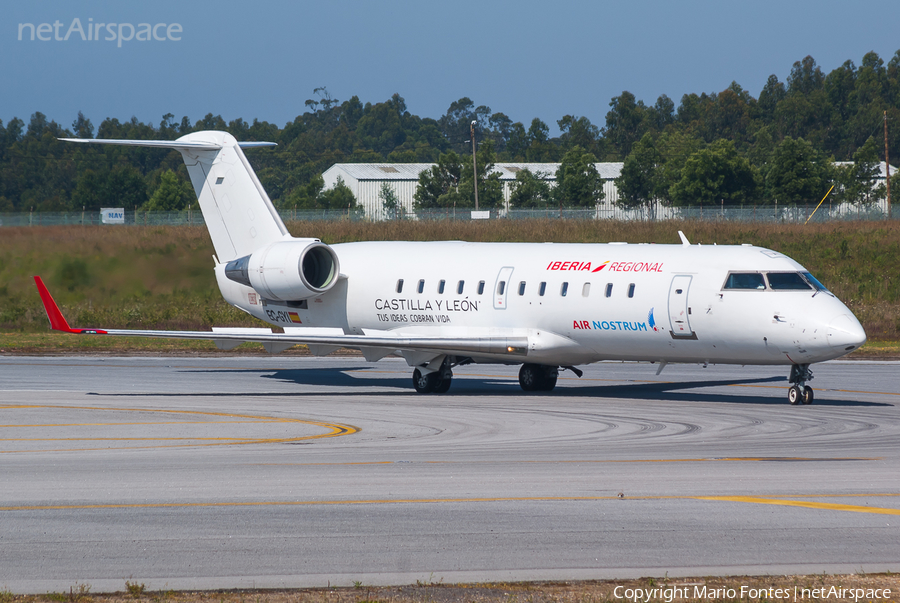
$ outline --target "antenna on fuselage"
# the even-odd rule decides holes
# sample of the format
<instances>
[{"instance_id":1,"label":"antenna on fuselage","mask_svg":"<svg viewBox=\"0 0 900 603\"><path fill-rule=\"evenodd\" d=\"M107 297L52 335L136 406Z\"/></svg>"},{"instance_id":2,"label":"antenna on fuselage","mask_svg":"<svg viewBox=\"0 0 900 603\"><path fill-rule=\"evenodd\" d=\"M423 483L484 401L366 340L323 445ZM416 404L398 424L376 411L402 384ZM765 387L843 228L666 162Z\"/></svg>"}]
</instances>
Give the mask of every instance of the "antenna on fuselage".
<instances>
[{"instance_id":1,"label":"antenna on fuselage","mask_svg":"<svg viewBox=\"0 0 900 603\"><path fill-rule=\"evenodd\" d=\"M683 232L684 231L678 230L678 234L684 246L690 246L690 242L689 241Z\"/></svg>"}]
</instances>

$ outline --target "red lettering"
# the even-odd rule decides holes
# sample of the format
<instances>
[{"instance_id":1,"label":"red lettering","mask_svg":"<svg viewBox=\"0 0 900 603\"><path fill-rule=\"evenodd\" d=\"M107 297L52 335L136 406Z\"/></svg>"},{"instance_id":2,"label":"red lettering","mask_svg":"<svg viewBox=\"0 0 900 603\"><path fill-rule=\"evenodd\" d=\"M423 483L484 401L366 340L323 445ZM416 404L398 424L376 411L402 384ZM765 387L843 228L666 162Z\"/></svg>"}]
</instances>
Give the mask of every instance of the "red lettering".
<instances>
[{"instance_id":1,"label":"red lettering","mask_svg":"<svg viewBox=\"0 0 900 603\"><path fill-rule=\"evenodd\" d=\"M618 262L614 262L609 265L609 271L616 271L618 264Z\"/></svg>"},{"instance_id":2,"label":"red lettering","mask_svg":"<svg viewBox=\"0 0 900 603\"><path fill-rule=\"evenodd\" d=\"M580 267L580 270L590 270L591 266L591 262L587 262Z\"/></svg>"},{"instance_id":3,"label":"red lettering","mask_svg":"<svg viewBox=\"0 0 900 603\"><path fill-rule=\"evenodd\" d=\"M573 328L576 329L580 329L582 328L580 322L581 321L573 321Z\"/></svg>"},{"instance_id":4,"label":"red lettering","mask_svg":"<svg viewBox=\"0 0 900 603\"><path fill-rule=\"evenodd\" d=\"M560 267L560 270L568 270L569 264L569 262L563 262Z\"/></svg>"},{"instance_id":5,"label":"red lettering","mask_svg":"<svg viewBox=\"0 0 900 603\"><path fill-rule=\"evenodd\" d=\"M576 261L570 263L570 267L569 270L577 270L580 265L580 262Z\"/></svg>"},{"instance_id":6,"label":"red lettering","mask_svg":"<svg viewBox=\"0 0 900 603\"><path fill-rule=\"evenodd\" d=\"M553 262L550 269L553 270L559 270L560 268L561 262L557 261L558 262Z\"/></svg>"},{"instance_id":7,"label":"red lettering","mask_svg":"<svg viewBox=\"0 0 900 603\"><path fill-rule=\"evenodd\" d=\"M629 262L625 264L624 271L632 271L634 264L631 262Z\"/></svg>"}]
</instances>

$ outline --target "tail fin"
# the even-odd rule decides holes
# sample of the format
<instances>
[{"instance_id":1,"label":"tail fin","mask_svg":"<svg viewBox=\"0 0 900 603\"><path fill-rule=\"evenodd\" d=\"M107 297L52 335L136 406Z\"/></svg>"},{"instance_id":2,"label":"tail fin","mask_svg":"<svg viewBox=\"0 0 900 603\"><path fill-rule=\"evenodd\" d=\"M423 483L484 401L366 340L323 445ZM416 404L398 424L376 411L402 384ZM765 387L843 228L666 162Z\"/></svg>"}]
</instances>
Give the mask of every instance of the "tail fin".
<instances>
[{"instance_id":1,"label":"tail fin","mask_svg":"<svg viewBox=\"0 0 900 603\"><path fill-rule=\"evenodd\" d=\"M241 147L273 146L273 143L238 143L232 135L217 131L202 131L186 135L175 141L152 141L97 139L62 139L70 142L170 148L182 153L219 261L223 263L247 255L269 244L290 236L285 226L246 158Z\"/></svg>"}]
</instances>

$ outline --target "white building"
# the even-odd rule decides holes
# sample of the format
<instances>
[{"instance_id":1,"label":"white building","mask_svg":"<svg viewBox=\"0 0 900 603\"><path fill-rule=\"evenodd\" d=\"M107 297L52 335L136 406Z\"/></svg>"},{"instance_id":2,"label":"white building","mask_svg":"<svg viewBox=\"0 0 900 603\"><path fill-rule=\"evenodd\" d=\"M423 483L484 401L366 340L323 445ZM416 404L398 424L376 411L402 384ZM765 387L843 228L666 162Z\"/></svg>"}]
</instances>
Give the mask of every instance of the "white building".
<instances>
[{"instance_id":1,"label":"white building","mask_svg":"<svg viewBox=\"0 0 900 603\"><path fill-rule=\"evenodd\" d=\"M368 218L376 220L384 219L383 204L380 194L382 184L386 182L390 185L407 213L414 212L414 197L418 184L419 174L435 165L431 163L365 163L346 163L334 165L323 173L325 189L332 189L340 177L349 188ZM498 173L503 184L503 202L508 203L512 185L519 170L527 169L536 174L541 173L545 180L555 184L555 175L559 167L560 163L495 163L492 173ZM614 206L618 198L618 191L614 181L620 175L623 163L619 162L595 163L599 174L604 180L604 200L600 207Z\"/></svg>"}]
</instances>

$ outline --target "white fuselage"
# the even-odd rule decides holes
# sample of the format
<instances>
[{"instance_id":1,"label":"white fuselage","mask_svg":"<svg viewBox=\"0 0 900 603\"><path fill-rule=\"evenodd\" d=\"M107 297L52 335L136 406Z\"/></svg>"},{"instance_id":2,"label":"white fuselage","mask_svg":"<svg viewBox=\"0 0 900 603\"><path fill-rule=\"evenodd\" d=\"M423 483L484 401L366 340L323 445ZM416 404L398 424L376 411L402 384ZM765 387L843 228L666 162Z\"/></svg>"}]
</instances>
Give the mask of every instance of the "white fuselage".
<instances>
[{"instance_id":1,"label":"white fuselage","mask_svg":"<svg viewBox=\"0 0 900 603\"><path fill-rule=\"evenodd\" d=\"M528 362L568 366L610 359L664 362L698 362L748 364L806 364L838 357L863 344L866 334L846 306L831 293L815 290L725 289L729 272L806 272L798 263L780 253L754 246L702 246L698 245L421 242L366 242L333 245L340 263L342 279L332 290L297 305L263 300L253 289L230 281L217 270L220 287L227 301L276 326L362 334L390 331L396 334L441 337L488 337L504 334L529 338ZM475 360L508 362L510 358L485 356Z\"/></svg>"}]
</instances>

